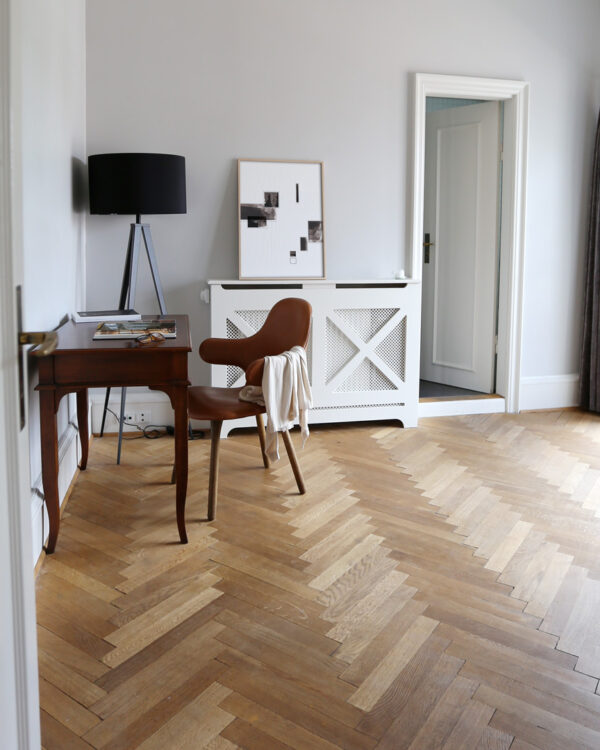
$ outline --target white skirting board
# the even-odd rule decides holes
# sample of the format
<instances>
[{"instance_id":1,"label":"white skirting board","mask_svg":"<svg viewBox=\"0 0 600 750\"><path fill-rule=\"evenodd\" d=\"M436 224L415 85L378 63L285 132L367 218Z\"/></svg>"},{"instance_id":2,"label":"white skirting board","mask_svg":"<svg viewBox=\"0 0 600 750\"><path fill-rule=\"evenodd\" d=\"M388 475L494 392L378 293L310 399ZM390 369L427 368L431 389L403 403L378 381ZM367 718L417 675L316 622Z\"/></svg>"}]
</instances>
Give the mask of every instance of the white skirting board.
<instances>
[{"instance_id":1,"label":"white skirting board","mask_svg":"<svg viewBox=\"0 0 600 750\"><path fill-rule=\"evenodd\" d=\"M525 411L574 407L579 404L579 374L575 374L529 377L520 378L519 411Z\"/></svg>"}]
</instances>

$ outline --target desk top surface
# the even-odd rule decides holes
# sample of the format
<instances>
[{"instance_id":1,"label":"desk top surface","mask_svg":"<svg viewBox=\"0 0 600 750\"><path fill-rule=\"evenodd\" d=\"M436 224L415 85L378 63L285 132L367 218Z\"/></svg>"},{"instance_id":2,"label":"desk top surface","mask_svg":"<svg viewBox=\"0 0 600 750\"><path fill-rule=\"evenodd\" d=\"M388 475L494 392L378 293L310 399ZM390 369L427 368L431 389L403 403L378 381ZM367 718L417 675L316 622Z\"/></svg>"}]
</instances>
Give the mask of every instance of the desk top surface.
<instances>
[{"instance_id":1,"label":"desk top surface","mask_svg":"<svg viewBox=\"0 0 600 750\"><path fill-rule=\"evenodd\" d=\"M76 352L90 354L112 351L127 350L132 352L165 351L171 353L175 351L191 351L191 342L189 330L188 315L167 315L163 316L153 315L141 317L150 320L162 318L176 320L177 336L155 344L141 344L134 339L111 339L93 340L93 335L97 327L97 323L76 323L70 320L58 329L58 345L52 356L58 356L76 353Z\"/></svg>"}]
</instances>

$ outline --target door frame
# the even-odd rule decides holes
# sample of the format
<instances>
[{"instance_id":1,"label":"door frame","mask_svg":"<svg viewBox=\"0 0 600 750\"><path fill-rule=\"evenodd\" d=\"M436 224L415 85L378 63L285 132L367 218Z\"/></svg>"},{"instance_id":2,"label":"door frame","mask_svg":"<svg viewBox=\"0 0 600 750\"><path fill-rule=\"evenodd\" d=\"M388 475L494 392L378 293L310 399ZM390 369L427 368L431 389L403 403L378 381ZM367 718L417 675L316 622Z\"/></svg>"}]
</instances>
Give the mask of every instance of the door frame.
<instances>
[{"instance_id":1,"label":"door frame","mask_svg":"<svg viewBox=\"0 0 600 750\"><path fill-rule=\"evenodd\" d=\"M20 136L22 123L20 103L20 12L17 0L0 0L0 358L0 576L3 592L3 609L0 615L3 637L0 646L0 712L4 718L5 743L20 750L31 750L40 746L39 700L33 560L29 506L29 463L18 448L20 423L18 370L17 319L14 280L20 276L22 249Z\"/></svg>"},{"instance_id":2,"label":"door frame","mask_svg":"<svg viewBox=\"0 0 600 750\"><path fill-rule=\"evenodd\" d=\"M413 197L410 249L410 268L412 277L421 281L424 194L426 101L427 96L504 101L504 141L498 315L498 332L496 392L504 397L507 412L519 412L519 397L522 327L523 275L525 228L527 148L529 96L529 84L525 81L416 73L414 86Z\"/></svg>"}]
</instances>

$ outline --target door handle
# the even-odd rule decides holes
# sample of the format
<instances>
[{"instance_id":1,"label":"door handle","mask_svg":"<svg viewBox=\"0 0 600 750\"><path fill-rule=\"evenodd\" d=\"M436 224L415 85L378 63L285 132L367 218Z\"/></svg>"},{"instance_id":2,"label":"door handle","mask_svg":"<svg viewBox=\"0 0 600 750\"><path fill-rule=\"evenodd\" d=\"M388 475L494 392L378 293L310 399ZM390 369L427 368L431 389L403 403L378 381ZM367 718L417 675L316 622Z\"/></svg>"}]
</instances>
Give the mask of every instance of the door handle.
<instances>
[{"instance_id":1,"label":"door handle","mask_svg":"<svg viewBox=\"0 0 600 750\"><path fill-rule=\"evenodd\" d=\"M429 248L435 245L435 243L430 241L430 233L425 233L424 236L423 249L424 247L424 263L430 263L430 252Z\"/></svg>"},{"instance_id":2,"label":"door handle","mask_svg":"<svg viewBox=\"0 0 600 750\"><path fill-rule=\"evenodd\" d=\"M18 340L20 346L29 345L34 345L38 347L33 353L37 357L48 356L56 349L58 341L58 335L56 331L34 332L23 332L19 331Z\"/></svg>"}]
</instances>

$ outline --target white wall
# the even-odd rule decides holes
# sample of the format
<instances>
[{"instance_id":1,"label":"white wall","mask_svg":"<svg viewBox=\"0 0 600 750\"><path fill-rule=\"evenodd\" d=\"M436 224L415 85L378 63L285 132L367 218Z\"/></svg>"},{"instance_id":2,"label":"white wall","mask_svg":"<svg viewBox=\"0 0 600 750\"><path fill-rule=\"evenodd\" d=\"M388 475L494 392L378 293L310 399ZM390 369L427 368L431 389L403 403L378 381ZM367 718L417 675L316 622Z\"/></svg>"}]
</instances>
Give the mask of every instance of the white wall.
<instances>
[{"instance_id":1,"label":"white wall","mask_svg":"<svg viewBox=\"0 0 600 750\"><path fill-rule=\"evenodd\" d=\"M80 0L21 0L22 30L21 48L22 80L22 189L24 268L24 324L26 331L47 330L56 327L64 315L83 305L84 264L85 198L85 6ZM74 397L62 399L58 417L60 471L59 491L62 499L75 471L77 462L76 430L68 423L75 420ZM29 357L29 411L31 487L41 489L39 400L34 388L37 382L36 359ZM36 560L48 531L47 517L43 524L41 498L32 492L33 553Z\"/></svg>"},{"instance_id":2,"label":"white wall","mask_svg":"<svg viewBox=\"0 0 600 750\"><path fill-rule=\"evenodd\" d=\"M600 98L600 49L596 37L600 22L600 6L596 0L504 0L438 0L365 2L361 0L218 0L87 0L87 86L88 154L106 151L161 151L183 154L187 159L188 215L150 217L169 311L190 313L195 346L208 334L208 309L198 301L204 279L237 277L236 157L323 159L328 278L388 277L406 264L404 252L409 232L411 77L417 71L528 80L531 88L522 375L526 378L571 375L578 370L584 243L593 131ZM128 221L126 217L88 217L88 303L93 308L117 303ZM155 309L147 276L140 281L139 308ZM192 357L191 376L198 382L207 381L209 371Z\"/></svg>"}]
</instances>

